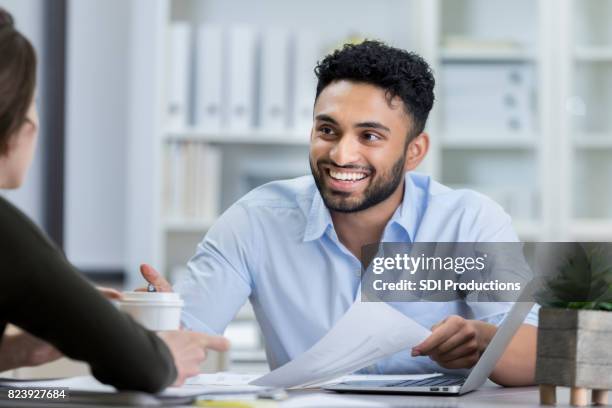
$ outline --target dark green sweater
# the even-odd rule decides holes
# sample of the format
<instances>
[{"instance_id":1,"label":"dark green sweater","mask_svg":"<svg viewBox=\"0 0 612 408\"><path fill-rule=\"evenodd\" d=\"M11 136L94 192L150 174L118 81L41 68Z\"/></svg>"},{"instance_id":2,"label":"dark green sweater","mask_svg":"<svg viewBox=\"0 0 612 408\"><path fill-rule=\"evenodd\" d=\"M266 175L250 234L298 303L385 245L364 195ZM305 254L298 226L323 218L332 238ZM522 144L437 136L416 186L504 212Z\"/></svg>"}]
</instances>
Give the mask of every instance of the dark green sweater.
<instances>
[{"instance_id":1,"label":"dark green sweater","mask_svg":"<svg viewBox=\"0 0 612 408\"><path fill-rule=\"evenodd\" d=\"M119 311L92 286L67 260L61 251L18 209L0 197L0 337L3 333L7 323L11 323L51 343L65 355L73 359L85 361L90 365L92 373L98 380L122 390L139 390L149 392L158 392L175 381L176 371L169 349L154 333L147 330Z\"/></svg>"}]
</instances>

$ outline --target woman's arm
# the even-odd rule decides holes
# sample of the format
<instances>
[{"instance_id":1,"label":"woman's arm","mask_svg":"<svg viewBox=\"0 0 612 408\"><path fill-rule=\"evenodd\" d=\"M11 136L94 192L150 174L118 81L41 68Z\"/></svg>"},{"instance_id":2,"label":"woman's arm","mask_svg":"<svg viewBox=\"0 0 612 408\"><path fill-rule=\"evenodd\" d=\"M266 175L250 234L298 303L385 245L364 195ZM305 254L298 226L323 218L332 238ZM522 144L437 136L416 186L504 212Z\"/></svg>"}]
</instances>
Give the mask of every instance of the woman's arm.
<instances>
[{"instance_id":1,"label":"woman's arm","mask_svg":"<svg viewBox=\"0 0 612 408\"><path fill-rule=\"evenodd\" d=\"M5 334L0 340L0 372L10 370L21 367L27 367L36 366L54 361L60 358L62 355L57 349L48 343L26 332L22 332L15 334Z\"/></svg>"},{"instance_id":2,"label":"woman's arm","mask_svg":"<svg viewBox=\"0 0 612 408\"><path fill-rule=\"evenodd\" d=\"M165 344L156 334L143 328L126 315L121 313L72 267L60 251L43 236L39 231L22 213L0 198L0 321L7 321L51 343L66 356L89 363L93 375L100 381L114 386L119 389L126 389L156 392L173 383L177 375L172 356Z\"/></svg>"}]
</instances>

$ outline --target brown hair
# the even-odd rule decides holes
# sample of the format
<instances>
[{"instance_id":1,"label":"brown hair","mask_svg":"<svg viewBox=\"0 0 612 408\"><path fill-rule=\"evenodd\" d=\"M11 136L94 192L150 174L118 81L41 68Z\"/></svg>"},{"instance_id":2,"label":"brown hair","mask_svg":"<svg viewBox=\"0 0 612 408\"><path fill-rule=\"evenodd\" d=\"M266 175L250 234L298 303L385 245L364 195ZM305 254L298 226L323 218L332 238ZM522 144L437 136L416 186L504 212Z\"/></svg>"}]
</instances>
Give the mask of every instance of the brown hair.
<instances>
[{"instance_id":1,"label":"brown hair","mask_svg":"<svg viewBox=\"0 0 612 408\"><path fill-rule=\"evenodd\" d=\"M22 126L26 119L26 115L34 95L36 80L36 54L29 40L14 28L14 19L7 11L0 7L0 155L5 154L7 150L9 138Z\"/></svg>"}]
</instances>

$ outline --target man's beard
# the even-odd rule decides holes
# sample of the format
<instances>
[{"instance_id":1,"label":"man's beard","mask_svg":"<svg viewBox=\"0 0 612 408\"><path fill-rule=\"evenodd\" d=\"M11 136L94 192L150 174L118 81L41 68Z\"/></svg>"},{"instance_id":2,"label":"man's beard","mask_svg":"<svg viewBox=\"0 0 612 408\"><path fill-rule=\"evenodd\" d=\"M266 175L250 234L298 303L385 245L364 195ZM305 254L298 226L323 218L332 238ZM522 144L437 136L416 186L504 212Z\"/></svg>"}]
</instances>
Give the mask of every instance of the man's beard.
<instances>
[{"instance_id":1,"label":"man's beard","mask_svg":"<svg viewBox=\"0 0 612 408\"><path fill-rule=\"evenodd\" d=\"M323 170L319 167L323 164L331 164L330 160L319 160L315 166L310 159L309 161L310 167L317 187L327 208L332 211L348 213L361 211L365 210L382 202L392 195L403 181L406 156L405 152L393 165L388 173L380 175L378 179L372 179L364 191L363 196L360 200L351 200L350 193L333 191L325 185ZM350 169L356 166L337 166L335 167ZM369 177L372 177L377 173L371 172Z\"/></svg>"}]
</instances>

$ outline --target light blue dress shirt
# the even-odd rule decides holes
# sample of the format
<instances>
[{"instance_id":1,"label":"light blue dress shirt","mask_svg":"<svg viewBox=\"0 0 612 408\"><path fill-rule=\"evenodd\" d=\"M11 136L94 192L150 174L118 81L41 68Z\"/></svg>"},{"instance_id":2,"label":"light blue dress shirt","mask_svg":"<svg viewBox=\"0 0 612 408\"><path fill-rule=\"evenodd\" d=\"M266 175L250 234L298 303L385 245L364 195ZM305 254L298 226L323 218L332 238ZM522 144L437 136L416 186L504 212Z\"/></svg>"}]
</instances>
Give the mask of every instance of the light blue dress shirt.
<instances>
[{"instance_id":1,"label":"light blue dress shirt","mask_svg":"<svg viewBox=\"0 0 612 408\"><path fill-rule=\"evenodd\" d=\"M194 330L218 334L222 332L248 298L252 305L264 336L269 366L275 368L289 361L308 349L324 336L360 295L360 261L339 241L330 216L311 175L294 179L269 183L250 192L228 209L207 233L188 265L189 273L174 286L175 291L181 294L186 304L182 318L184 326ZM428 176L412 172L405 176L403 201L385 228L382 242L511 242L519 240L511 225L511 219L499 205L484 196L470 190L453 190L434 181ZM512 304L507 303L470 303L455 301L443 303L421 303L407 302L394 305L402 312L428 328L452 314L499 324ZM365 371L375 373L410 373L440 371L439 367L427 357L412 358L409 349L380 361ZM526 319L526 323L537 325L535 308Z\"/></svg>"}]
</instances>

